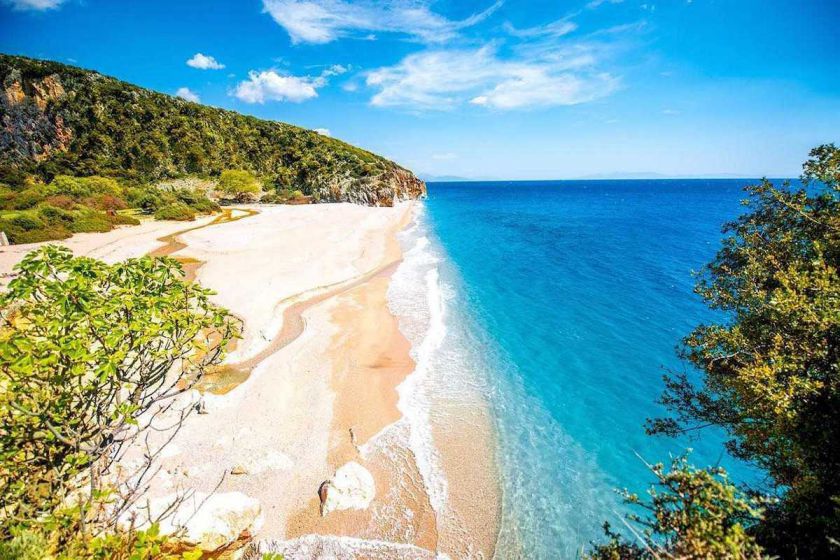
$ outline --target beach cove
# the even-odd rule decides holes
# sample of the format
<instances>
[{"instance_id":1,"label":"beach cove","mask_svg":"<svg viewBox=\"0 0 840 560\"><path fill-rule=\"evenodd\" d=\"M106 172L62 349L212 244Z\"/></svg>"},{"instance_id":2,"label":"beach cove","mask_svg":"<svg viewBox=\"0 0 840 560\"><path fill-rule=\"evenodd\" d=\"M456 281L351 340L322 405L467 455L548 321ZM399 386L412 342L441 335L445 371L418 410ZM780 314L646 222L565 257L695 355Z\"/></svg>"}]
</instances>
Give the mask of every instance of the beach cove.
<instances>
[{"instance_id":1,"label":"beach cove","mask_svg":"<svg viewBox=\"0 0 840 560\"><path fill-rule=\"evenodd\" d=\"M311 558L331 554L344 558L492 557L500 505L490 418L477 390L461 403L460 422L450 413L444 423L423 391L423 365L416 362L422 347L435 344L415 321L407 337L400 328L413 320L390 291L392 276L401 274L403 284L425 286L400 272L406 238L400 232L413 227L416 203L402 203L393 208L374 208L348 204L305 206L255 206L229 210L220 217L201 218L193 224L150 222L101 234L81 234L63 242L76 253L111 262L144 254L167 254L180 260L190 276L217 293L213 299L243 321L243 333L222 366L200 385L204 395L184 394L182 410L201 398L202 414L192 414L159 455L160 472L153 477L144 497L148 504L162 503L179 492L249 503L254 514L246 535L258 550L282 552L288 558ZM374 479L373 493L321 517L318 487L348 463L358 465ZM4 247L0 260L4 274L37 244ZM181 506L199 511L207 498L195 498Z\"/></svg>"}]
</instances>

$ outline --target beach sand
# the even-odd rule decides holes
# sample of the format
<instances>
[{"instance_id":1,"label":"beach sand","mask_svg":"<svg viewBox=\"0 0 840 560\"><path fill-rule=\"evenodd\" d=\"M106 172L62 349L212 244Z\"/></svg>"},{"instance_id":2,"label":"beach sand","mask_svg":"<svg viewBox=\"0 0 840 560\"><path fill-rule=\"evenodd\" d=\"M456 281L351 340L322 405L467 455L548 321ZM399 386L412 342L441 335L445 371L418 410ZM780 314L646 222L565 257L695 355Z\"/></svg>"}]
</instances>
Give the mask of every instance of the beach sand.
<instances>
[{"instance_id":1,"label":"beach sand","mask_svg":"<svg viewBox=\"0 0 840 560\"><path fill-rule=\"evenodd\" d=\"M373 545L381 557L431 557L440 552L452 558L491 558L497 532L500 498L493 454L494 442L488 410L480 403L445 403L447 422L429 427L449 486L446 512L435 511L407 438L382 437L406 428L399 407L398 388L414 370L410 345L389 309L387 296L390 277L402 257L396 234L412 220L411 202L392 208L371 208L347 204L248 207L235 221L206 218L192 224L152 222L103 234L84 234L63 242L76 252L112 261L156 251L184 260L201 284L216 291L213 299L244 321L243 335L221 369L205 381L207 414L191 416L163 454L161 474L152 480L148 498L168 496L177 488L209 493L238 491L260 501L264 522L254 538L266 542L312 541L312 534L337 536L338 558L374 557L364 550ZM319 513L318 486L349 460L359 463L373 475L377 494L367 509L334 511L323 517ZM0 272L8 272L31 246L4 248L0 254ZM310 545L305 553L286 548L288 558L320 557ZM246 474L230 474L235 467Z\"/></svg>"}]
</instances>

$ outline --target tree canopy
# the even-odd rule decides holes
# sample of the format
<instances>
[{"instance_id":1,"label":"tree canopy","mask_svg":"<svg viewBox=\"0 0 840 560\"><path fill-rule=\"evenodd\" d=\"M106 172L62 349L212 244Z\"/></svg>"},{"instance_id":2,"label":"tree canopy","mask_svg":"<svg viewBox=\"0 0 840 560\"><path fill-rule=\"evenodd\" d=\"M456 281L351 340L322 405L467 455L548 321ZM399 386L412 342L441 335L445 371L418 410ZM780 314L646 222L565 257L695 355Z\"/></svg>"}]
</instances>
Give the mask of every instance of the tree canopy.
<instances>
[{"instance_id":1,"label":"tree canopy","mask_svg":"<svg viewBox=\"0 0 840 560\"><path fill-rule=\"evenodd\" d=\"M749 538L729 552L703 553L688 551L689 540L701 535L706 550L716 542L731 542L726 535L706 532L711 507L702 504L703 516L687 516L686 490L668 485L687 530L676 530L661 501L653 500L654 525L643 546L611 533L611 544L597 547L592 558L647 558L654 541L679 558L753 558L759 545L766 555L784 558L827 558L840 556L840 326L840 150L830 144L815 148L803 166L802 186L794 187L788 181L778 186L767 180L747 187L746 213L724 227L725 239L714 260L700 273L696 289L710 308L719 311L720 321L697 326L681 346L681 356L703 374L699 383L687 372L672 372L665 377L666 389L661 400L673 415L648 421L649 434L696 434L706 426L722 427L729 436L726 446L733 455L762 467L769 475L773 499L761 514L740 525ZM722 515L739 518L743 502L720 502ZM682 464L678 478L709 479L705 475ZM655 470L660 483L674 480ZM634 552L622 557L620 550Z\"/></svg>"},{"instance_id":2,"label":"tree canopy","mask_svg":"<svg viewBox=\"0 0 840 560\"><path fill-rule=\"evenodd\" d=\"M221 173L218 183L218 187L223 193L236 199L249 198L256 198L261 189L261 183L252 173L246 170L226 170Z\"/></svg>"}]
</instances>

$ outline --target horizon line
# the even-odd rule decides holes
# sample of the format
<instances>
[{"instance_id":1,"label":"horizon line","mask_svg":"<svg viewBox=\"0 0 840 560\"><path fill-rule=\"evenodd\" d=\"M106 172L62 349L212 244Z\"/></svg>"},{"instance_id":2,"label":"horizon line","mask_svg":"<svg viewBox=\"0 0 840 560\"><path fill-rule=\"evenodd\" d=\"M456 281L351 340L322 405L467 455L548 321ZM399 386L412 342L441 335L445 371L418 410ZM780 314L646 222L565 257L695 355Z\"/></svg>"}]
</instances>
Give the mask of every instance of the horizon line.
<instances>
[{"instance_id":1,"label":"horizon line","mask_svg":"<svg viewBox=\"0 0 840 560\"><path fill-rule=\"evenodd\" d=\"M697 181L708 180L751 180L760 181L764 179L773 180L798 180L799 176L707 176L641 177L583 177L539 179L510 179L488 178L453 178L439 179L433 178L425 179L420 175L421 180L427 183L452 183L475 182L538 182L561 181L656 181L691 180Z\"/></svg>"}]
</instances>

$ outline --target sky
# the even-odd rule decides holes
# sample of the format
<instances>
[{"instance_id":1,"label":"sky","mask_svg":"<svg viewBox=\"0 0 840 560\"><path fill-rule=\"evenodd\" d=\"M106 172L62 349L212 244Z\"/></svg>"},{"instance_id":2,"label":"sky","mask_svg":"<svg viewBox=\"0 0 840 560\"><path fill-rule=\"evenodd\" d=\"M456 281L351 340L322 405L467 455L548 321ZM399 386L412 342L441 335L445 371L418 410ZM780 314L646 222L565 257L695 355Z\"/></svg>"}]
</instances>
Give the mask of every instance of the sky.
<instances>
[{"instance_id":1,"label":"sky","mask_svg":"<svg viewBox=\"0 0 840 560\"><path fill-rule=\"evenodd\" d=\"M840 0L451 0L238 0L234 1L0 0L0 51L75 64L152 89L207 104L314 129L384 155L426 177L453 176L475 179L548 179L658 175L672 177L708 176L797 177L810 147L840 139Z\"/></svg>"}]
</instances>

